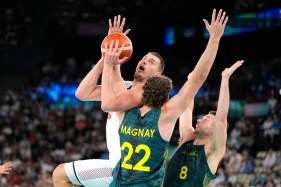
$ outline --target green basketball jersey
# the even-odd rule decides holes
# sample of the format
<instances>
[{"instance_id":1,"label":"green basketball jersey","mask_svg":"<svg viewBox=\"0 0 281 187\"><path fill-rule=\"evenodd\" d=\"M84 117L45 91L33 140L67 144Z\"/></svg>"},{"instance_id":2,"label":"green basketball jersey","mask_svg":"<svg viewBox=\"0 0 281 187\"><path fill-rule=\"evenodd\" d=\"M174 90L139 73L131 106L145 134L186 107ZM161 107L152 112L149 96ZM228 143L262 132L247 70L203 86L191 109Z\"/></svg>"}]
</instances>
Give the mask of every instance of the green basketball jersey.
<instances>
[{"instance_id":1,"label":"green basketball jersey","mask_svg":"<svg viewBox=\"0 0 281 187\"><path fill-rule=\"evenodd\" d=\"M209 167L207 161L204 148L204 145L193 145L193 140L186 142L180 146L173 156L168 166L165 177L164 182L164 187L208 187L208 183L215 177L211 172Z\"/></svg>"},{"instance_id":2,"label":"green basketball jersey","mask_svg":"<svg viewBox=\"0 0 281 187\"><path fill-rule=\"evenodd\" d=\"M141 183L143 187L144 186L159 187L164 179L166 161L168 150L169 142L163 140L159 133L158 124L159 119L161 110L157 109L152 109L149 111L142 117L140 112L140 108L136 108L129 110L125 113L124 118L119 129L120 140L121 148L121 158L114 169L113 176L119 184L110 186L120 186L124 185L129 186L135 186Z\"/></svg>"}]
</instances>

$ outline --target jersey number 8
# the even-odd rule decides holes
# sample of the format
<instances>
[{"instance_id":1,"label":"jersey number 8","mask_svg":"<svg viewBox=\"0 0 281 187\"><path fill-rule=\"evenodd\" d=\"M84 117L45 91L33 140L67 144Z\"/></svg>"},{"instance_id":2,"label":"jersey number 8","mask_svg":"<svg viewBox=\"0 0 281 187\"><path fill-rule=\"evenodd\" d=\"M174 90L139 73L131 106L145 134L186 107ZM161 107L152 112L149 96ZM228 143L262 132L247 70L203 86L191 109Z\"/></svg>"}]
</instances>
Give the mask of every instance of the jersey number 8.
<instances>
[{"instance_id":1,"label":"jersey number 8","mask_svg":"<svg viewBox=\"0 0 281 187\"><path fill-rule=\"evenodd\" d=\"M186 166L182 166L181 169L181 171L179 175L180 179L184 180L185 178L186 180L188 169L188 167Z\"/></svg>"}]
</instances>

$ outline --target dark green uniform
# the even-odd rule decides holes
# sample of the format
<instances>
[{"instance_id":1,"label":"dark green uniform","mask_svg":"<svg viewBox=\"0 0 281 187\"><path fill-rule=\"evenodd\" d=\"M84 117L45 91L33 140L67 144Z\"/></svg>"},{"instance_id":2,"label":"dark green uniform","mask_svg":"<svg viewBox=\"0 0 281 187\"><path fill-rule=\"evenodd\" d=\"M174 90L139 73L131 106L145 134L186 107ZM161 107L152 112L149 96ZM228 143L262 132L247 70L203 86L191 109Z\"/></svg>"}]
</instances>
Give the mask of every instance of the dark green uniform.
<instances>
[{"instance_id":1,"label":"dark green uniform","mask_svg":"<svg viewBox=\"0 0 281 187\"><path fill-rule=\"evenodd\" d=\"M168 150L169 143L162 139L159 132L158 125L161 110L157 109L152 109L149 111L142 117L140 112L140 108L135 108L126 112L123 120L119 129L120 140L121 148L121 158L114 169L113 173L114 181L109 185L114 187L127 186L134 186L141 187L139 186L159 187L164 179L166 161Z\"/></svg>"},{"instance_id":2,"label":"dark green uniform","mask_svg":"<svg viewBox=\"0 0 281 187\"><path fill-rule=\"evenodd\" d=\"M207 161L204 148L204 145L193 145L193 139L192 141L188 141L181 145L176 152L172 158L168 166L165 177L164 182L164 187L208 187L208 183L215 177L211 172L209 167Z\"/></svg>"}]
</instances>

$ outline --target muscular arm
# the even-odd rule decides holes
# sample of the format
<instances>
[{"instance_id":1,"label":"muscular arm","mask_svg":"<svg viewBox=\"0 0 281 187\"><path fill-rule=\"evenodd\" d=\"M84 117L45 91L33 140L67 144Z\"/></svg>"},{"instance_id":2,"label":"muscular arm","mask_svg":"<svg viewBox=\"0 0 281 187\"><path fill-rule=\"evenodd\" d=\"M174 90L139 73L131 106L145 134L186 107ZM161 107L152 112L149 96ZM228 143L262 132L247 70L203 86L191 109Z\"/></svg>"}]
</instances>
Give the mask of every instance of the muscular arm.
<instances>
[{"instance_id":1,"label":"muscular arm","mask_svg":"<svg viewBox=\"0 0 281 187\"><path fill-rule=\"evenodd\" d=\"M81 82L78 87L75 93L75 95L79 100L84 101L101 101L101 85L97 85L98 80L103 70L103 58L101 58L98 62L85 77ZM119 65L114 68L114 75L120 75L120 65Z\"/></svg>"},{"instance_id":2,"label":"muscular arm","mask_svg":"<svg viewBox=\"0 0 281 187\"><path fill-rule=\"evenodd\" d=\"M184 113L181 114L179 120L179 132L180 136L178 144L179 144L179 146L183 143L189 140L193 139L194 135L193 134L194 128L192 126L192 119L194 104L194 99L191 103L184 112Z\"/></svg>"},{"instance_id":3,"label":"muscular arm","mask_svg":"<svg viewBox=\"0 0 281 187\"><path fill-rule=\"evenodd\" d=\"M103 69L103 58L101 58L95 66L86 76L81 82L75 93L75 95L79 100L86 101L92 100L95 101L100 101L101 99L101 85L97 85L97 80L98 82L99 77L102 73ZM113 24L111 19L109 19L109 27L108 34L115 33L113 32L118 32L122 33L125 24L126 18L121 19L121 15L117 15L119 16L114 16L114 19ZM118 64L114 70L115 75L120 75L120 67ZM124 33L126 36L130 31L130 29L127 29Z\"/></svg>"},{"instance_id":4,"label":"muscular arm","mask_svg":"<svg viewBox=\"0 0 281 187\"><path fill-rule=\"evenodd\" d=\"M172 117L176 118L180 116L191 103L197 92L202 85L206 79L214 62L218 49L220 40L223 34L226 23L227 23L228 17L225 17L225 13L221 9L216 17L216 10L214 9L212 16L212 20L210 25L206 20L203 20L206 26L206 29L210 32L210 37L208 43L205 49L193 71L193 75L184 85L178 94L171 99L166 105L167 109L172 112Z\"/></svg>"},{"instance_id":5,"label":"muscular arm","mask_svg":"<svg viewBox=\"0 0 281 187\"><path fill-rule=\"evenodd\" d=\"M131 108L133 108L141 105L142 101L142 88L139 86L129 90L128 91L125 87L117 86L122 84L120 82L121 79L118 79L114 78L113 67L113 66L105 64L103 73L102 82L103 86L102 89L102 110L107 111L125 111ZM116 81L118 82L114 82L114 80Z\"/></svg>"},{"instance_id":6,"label":"muscular arm","mask_svg":"<svg viewBox=\"0 0 281 187\"><path fill-rule=\"evenodd\" d=\"M211 142L214 146L214 153L218 159L221 159L225 153L227 136L227 118L229 107L230 98L229 89L229 79L231 75L236 69L242 65L243 61L241 60L242 61L238 61L229 68L226 68L222 73L222 77L220 90L218 104L213 126L213 137Z\"/></svg>"},{"instance_id":7,"label":"muscular arm","mask_svg":"<svg viewBox=\"0 0 281 187\"><path fill-rule=\"evenodd\" d=\"M103 68L103 59L101 58L98 62L91 70L81 82L78 87L75 93L75 95L79 100L86 101L92 100L99 101L101 100L101 89L100 85L97 85L98 80L100 75L101 75Z\"/></svg>"},{"instance_id":8,"label":"muscular arm","mask_svg":"<svg viewBox=\"0 0 281 187\"><path fill-rule=\"evenodd\" d=\"M122 87L117 88L120 84L122 81L124 86L124 82L120 75L118 79L118 75L114 74L114 65L122 63L125 59L118 60L121 53L124 48L124 44L120 50L115 47L113 47L113 42L111 42L109 49L106 48L104 68L103 70L102 83L103 84L102 91L102 104L101 106L102 110L107 111L125 111L131 108L141 105L142 101L142 87L136 87L127 91L125 87L120 88ZM118 46L118 40L115 45ZM117 90L118 88L118 92L117 94Z\"/></svg>"},{"instance_id":9,"label":"muscular arm","mask_svg":"<svg viewBox=\"0 0 281 187\"><path fill-rule=\"evenodd\" d=\"M180 115L179 122L179 131L180 137L178 141L179 146L183 143L189 140L194 139L194 137L193 133L194 129L192 126L192 118L194 106L194 98L193 101L191 103L184 112ZM189 79L192 77L193 71L188 75L187 79L188 78Z\"/></svg>"}]
</instances>

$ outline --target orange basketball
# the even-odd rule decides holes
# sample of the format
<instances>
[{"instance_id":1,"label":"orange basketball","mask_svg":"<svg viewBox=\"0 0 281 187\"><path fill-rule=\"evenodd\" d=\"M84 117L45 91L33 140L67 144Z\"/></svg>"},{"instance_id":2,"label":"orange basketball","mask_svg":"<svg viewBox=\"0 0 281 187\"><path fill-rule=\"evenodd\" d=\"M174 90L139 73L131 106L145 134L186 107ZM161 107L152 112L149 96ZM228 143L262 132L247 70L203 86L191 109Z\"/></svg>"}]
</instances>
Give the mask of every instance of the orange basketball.
<instances>
[{"instance_id":1,"label":"orange basketball","mask_svg":"<svg viewBox=\"0 0 281 187\"><path fill-rule=\"evenodd\" d=\"M118 32L110 34L104 38L101 44L101 51L103 56L105 52L105 45L107 42L107 46L109 49L109 46L112 40L116 40L115 41L119 40L119 44L118 46L120 49L123 43L124 45L124 49L119 58L120 59L127 57L126 61L123 63L127 62L132 55L133 49L132 43L130 39L124 34L122 33L116 33Z\"/></svg>"}]
</instances>

